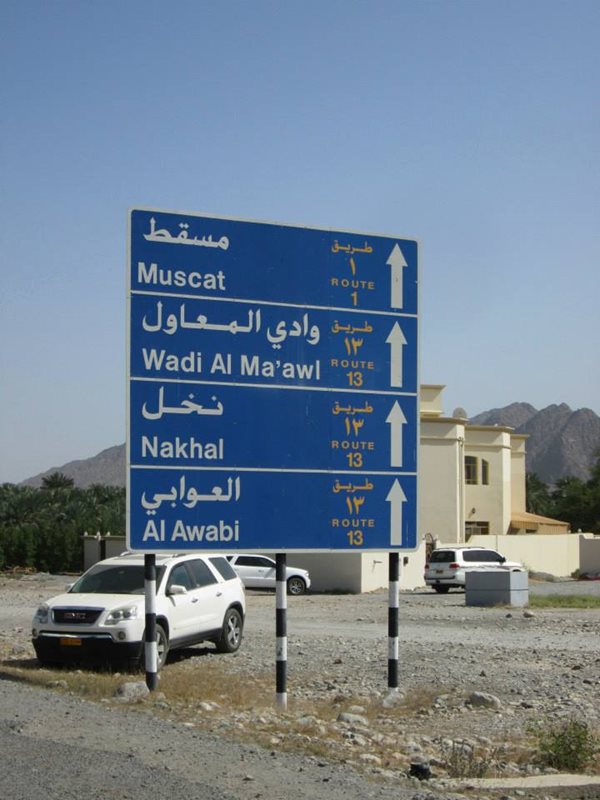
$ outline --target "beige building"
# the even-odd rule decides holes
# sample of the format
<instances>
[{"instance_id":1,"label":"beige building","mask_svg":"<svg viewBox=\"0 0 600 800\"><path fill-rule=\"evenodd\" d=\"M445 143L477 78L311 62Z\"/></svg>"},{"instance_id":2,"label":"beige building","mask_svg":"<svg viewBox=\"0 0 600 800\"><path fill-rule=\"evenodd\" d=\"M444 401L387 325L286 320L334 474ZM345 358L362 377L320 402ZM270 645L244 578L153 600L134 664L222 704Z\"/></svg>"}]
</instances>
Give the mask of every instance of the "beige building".
<instances>
[{"instance_id":1,"label":"beige building","mask_svg":"<svg viewBox=\"0 0 600 800\"><path fill-rule=\"evenodd\" d=\"M516 434L509 427L470 425L463 409L456 409L452 416L445 416L442 409L442 385L422 385L421 392L419 526L422 537L447 544L468 542L472 536L513 534L530 532L543 533L567 533L569 524L526 513L526 436Z\"/></svg>"}]
</instances>

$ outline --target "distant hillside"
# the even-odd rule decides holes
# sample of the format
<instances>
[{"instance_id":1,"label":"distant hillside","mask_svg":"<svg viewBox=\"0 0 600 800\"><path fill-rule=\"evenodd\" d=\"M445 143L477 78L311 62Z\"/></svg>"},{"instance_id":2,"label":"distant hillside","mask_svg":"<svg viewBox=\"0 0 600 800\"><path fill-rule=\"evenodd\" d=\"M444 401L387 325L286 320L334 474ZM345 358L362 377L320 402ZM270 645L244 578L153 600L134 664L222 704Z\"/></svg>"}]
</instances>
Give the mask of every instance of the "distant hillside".
<instances>
[{"instance_id":1,"label":"distant hillside","mask_svg":"<svg viewBox=\"0 0 600 800\"><path fill-rule=\"evenodd\" d=\"M86 459L72 461L59 467L55 467L22 482L22 484L37 487L41 486L44 477L58 471L73 479L77 487L86 488L93 484L101 484L113 486L125 486L125 444L114 446L102 451L96 456Z\"/></svg>"},{"instance_id":2,"label":"distant hillside","mask_svg":"<svg viewBox=\"0 0 600 800\"><path fill-rule=\"evenodd\" d=\"M504 407L486 411L472 418L470 423L484 425L497 425L514 428L516 432L530 435L527 441L527 470L536 474L545 482L551 484L562 477L572 476L587 480L600 448L600 417L589 409L571 410L567 404L555 405L539 410L527 403L514 403ZM74 480L76 485L84 488L95 483L117 486L125 486L125 445L119 445L107 449L92 458L74 461L48 470L23 482L24 485L40 486L44 477L58 470Z\"/></svg>"},{"instance_id":3,"label":"distant hillside","mask_svg":"<svg viewBox=\"0 0 600 800\"><path fill-rule=\"evenodd\" d=\"M513 426L515 432L530 435L526 445L527 455L527 472L536 473L543 482L551 484L562 477L571 476L586 480L590 478L590 471L600 450L600 417L593 411L586 408L573 411L567 404L553 405L538 411L528 403L514 403L506 407L484 412L469 420L475 424Z\"/></svg>"},{"instance_id":4,"label":"distant hillside","mask_svg":"<svg viewBox=\"0 0 600 800\"><path fill-rule=\"evenodd\" d=\"M505 407L497 408L483 412L470 420L471 423L479 425L497 425L507 427L511 427L516 429L525 424L539 412L534 407L527 403L513 403Z\"/></svg>"}]
</instances>

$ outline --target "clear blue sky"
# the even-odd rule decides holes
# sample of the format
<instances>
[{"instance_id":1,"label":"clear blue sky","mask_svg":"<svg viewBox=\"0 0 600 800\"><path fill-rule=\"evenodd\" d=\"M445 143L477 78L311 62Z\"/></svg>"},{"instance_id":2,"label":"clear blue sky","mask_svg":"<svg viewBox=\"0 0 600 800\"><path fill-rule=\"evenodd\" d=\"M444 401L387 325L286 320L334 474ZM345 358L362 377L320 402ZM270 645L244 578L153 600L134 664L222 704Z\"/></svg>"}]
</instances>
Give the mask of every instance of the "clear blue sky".
<instances>
[{"instance_id":1,"label":"clear blue sky","mask_svg":"<svg viewBox=\"0 0 600 800\"><path fill-rule=\"evenodd\" d=\"M562 402L600 412L600 74L600 4L595 0L427 0L195 2L138 0L98 2L3 0L0 36L0 177L1 316L0 321L0 480L15 482L72 459L88 457L125 439L125 274L126 210L134 205L202 211L219 215L417 237L421 247L421 382L446 384L445 411L462 404L470 414L524 400L539 408Z\"/></svg>"}]
</instances>

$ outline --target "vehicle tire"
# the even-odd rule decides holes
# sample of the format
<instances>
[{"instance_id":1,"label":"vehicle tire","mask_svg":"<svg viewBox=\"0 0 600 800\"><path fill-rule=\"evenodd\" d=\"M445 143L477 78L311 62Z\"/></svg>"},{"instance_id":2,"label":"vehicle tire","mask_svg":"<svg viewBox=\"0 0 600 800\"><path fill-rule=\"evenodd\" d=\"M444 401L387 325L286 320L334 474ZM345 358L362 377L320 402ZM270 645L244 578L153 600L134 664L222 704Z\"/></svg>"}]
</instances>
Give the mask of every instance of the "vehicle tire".
<instances>
[{"instance_id":1,"label":"vehicle tire","mask_svg":"<svg viewBox=\"0 0 600 800\"><path fill-rule=\"evenodd\" d=\"M237 651L241 644L243 628L243 620L239 611L235 608L231 608L226 612L223 624L221 634L219 638L216 642L216 648L218 652L225 653L231 653Z\"/></svg>"},{"instance_id":2,"label":"vehicle tire","mask_svg":"<svg viewBox=\"0 0 600 800\"><path fill-rule=\"evenodd\" d=\"M304 580L299 577L295 576L287 579L287 590L288 594L293 595L303 595L306 591L306 584Z\"/></svg>"},{"instance_id":3,"label":"vehicle tire","mask_svg":"<svg viewBox=\"0 0 600 800\"><path fill-rule=\"evenodd\" d=\"M450 588L449 586L445 586L441 585L443 586L434 586L434 591L441 594L445 594L449 592Z\"/></svg>"},{"instance_id":4,"label":"vehicle tire","mask_svg":"<svg viewBox=\"0 0 600 800\"><path fill-rule=\"evenodd\" d=\"M157 671L160 671L166 662L169 650L169 642L167 634L164 628L160 624L156 624L156 631L157 655ZM144 671L145 667L145 638L142 644L142 653L139 661L139 665Z\"/></svg>"}]
</instances>

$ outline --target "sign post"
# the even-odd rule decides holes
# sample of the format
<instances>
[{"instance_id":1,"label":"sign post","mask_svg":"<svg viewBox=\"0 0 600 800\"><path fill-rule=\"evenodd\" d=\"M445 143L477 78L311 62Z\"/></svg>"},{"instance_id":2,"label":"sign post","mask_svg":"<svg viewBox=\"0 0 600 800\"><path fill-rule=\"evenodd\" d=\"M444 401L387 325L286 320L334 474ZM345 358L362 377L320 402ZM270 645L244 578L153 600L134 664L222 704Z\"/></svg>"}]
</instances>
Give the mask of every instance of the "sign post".
<instances>
[{"instance_id":1,"label":"sign post","mask_svg":"<svg viewBox=\"0 0 600 800\"><path fill-rule=\"evenodd\" d=\"M131 550L149 553L176 551L345 552L413 550L417 548L418 352L417 242L397 237L315 229L137 208L129 216L128 289L128 329L127 544Z\"/></svg>"}]
</instances>

